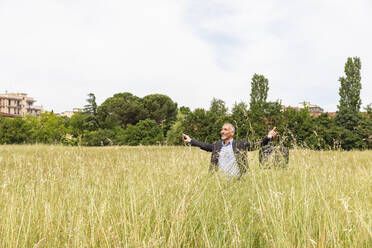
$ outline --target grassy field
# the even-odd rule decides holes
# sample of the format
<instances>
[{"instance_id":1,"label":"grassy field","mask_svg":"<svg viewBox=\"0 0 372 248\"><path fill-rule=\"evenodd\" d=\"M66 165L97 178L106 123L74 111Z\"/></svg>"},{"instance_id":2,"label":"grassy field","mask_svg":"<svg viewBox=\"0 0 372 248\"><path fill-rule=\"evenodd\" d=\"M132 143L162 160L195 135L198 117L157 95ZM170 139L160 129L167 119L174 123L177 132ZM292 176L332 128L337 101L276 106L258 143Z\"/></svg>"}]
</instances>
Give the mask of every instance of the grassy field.
<instances>
[{"instance_id":1,"label":"grassy field","mask_svg":"<svg viewBox=\"0 0 372 248\"><path fill-rule=\"evenodd\" d=\"M113 147L95 148L48 146L0 146L0 247L372 247L372 151L354 152L294 150L290 151L289 169L258 169L258 152L249 153L251 168L242 180L228 179L221 175L208 173L210 154L196 148L184 147Z\"/></svg>"}]
</instances>

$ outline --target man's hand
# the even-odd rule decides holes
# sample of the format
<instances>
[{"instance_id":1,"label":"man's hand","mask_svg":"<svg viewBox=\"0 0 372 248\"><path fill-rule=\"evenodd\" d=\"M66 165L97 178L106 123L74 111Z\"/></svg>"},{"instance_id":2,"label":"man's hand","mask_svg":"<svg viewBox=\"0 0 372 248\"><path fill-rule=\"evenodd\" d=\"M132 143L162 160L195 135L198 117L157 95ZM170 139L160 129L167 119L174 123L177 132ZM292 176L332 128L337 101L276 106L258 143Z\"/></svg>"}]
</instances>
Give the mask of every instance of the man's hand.
<instances>
[{"instance_id":1,"label":"man's hand","mask_svg":"<svg viewBox=\"0 0 372 248\"><path fill-rule=\"evenodd\" d=\"M271 139L277 136L278 134L279 133L275 131L276 127L275 127L270 131L269 132L267 136L270 140Z\"/></svg>"},{"instance_id":2,"label":"man's hand","mask_svg":"<svg viewBox=\"0 0 372 248\"><path fill-rule=\"evenodd\" d=\"M184 142L186 142L190 143L191 142L191 138L187 135L186 134L182 134L182 138Z\"/></svg>"}]
</instances>

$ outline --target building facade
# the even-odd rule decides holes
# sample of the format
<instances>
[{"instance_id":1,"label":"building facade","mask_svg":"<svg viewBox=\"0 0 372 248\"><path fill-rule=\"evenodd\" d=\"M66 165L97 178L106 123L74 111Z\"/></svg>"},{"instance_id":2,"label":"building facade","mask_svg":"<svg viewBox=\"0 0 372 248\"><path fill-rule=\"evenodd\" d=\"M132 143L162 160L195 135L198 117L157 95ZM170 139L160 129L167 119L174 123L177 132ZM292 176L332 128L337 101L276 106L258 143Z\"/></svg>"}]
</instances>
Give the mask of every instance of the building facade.
<instances>
[{"instance_id":1,"label":"building facade","mask_svg":"<svg viewBox=\"0 0 372 248\"><path fill-rule=\"evenodd\" d=\"M311 104L309 103L311 102L307 102L303 101L304 102L300 102L298 108L299 106L299 110L300 109L308 108L310 112L310 113L315 114L320 114L324 112L324 109L323 109L317 105Z\"/></svg>"},{"instance_id":2,"label":"building facade","mask_svg":"<svg viewBox=\"0 0 372 248\"><path fill-rule=\"evenodd\" d=\"M317 117L324 113L324 109L317 105L311 104L308 102L303 101L298 104L298 107L286 106L282 105L282 106L281 110L284 111L289 108L299 111L302 109L307 108L309 111L310 116ZM338 114L335 112L325 112L328 114L328 118L336 118L334 117Z\"/></svg>"},{"instance_id":3,"label":"building facade","mask_svg":"<svg viewBox=\"0 0 372 248\"><path fill-rule=\"evenodd\" d=\"M55 114L58 116L71 118L74 114L83 112L83 110L79 108L73 108L73 110L71 111L65 111L59 114Z\"/></svg>"},{"instance_id":4,"label":"building facade","mask_svg":"<svg viewBox=\"0 0 372 248\"><path fill-rule=\"evenodd\" d=\"M33 106L36 101L34 98L26 96L28 95L24 93L6 93L4 94L0 94L0 115L7 116L18 116L29 115L38 116L42 110L42 106Z\"/></svg>"}]
</instances>

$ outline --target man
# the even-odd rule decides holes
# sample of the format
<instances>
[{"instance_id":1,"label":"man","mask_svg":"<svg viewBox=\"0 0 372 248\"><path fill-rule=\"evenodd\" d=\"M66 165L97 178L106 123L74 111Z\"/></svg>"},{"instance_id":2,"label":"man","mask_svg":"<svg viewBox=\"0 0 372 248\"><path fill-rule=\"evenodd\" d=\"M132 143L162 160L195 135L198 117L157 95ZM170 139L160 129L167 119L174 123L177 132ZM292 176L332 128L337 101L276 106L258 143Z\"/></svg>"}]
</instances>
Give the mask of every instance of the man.
<instances>
[{"instance_id":1,"label":"man","mask_svg":"<svg viewBox=\"0 0 372 248\"><path fill-rule=\"evenodd\" d=\"M234 141L233 137L235 130L231 123L226 123L222 126L221 133L221 137L222 141L217 141L216 143L212 144L202 142L192 139L187 135L183 134L183 140L189 143L193 146L197 146L203 150L210 152L212 152L211 158L210 171L215 171L220 170L229 176L234 177L239 177L246 172L246 168L248 167L247 162L246 152L250 151L255 149L257 145L243 140ZM275 126L268 134L267 136L262 139L259 145L262 146L266 145L268 142L278 134L275 130Z\"/></svg>"}]
</instances>

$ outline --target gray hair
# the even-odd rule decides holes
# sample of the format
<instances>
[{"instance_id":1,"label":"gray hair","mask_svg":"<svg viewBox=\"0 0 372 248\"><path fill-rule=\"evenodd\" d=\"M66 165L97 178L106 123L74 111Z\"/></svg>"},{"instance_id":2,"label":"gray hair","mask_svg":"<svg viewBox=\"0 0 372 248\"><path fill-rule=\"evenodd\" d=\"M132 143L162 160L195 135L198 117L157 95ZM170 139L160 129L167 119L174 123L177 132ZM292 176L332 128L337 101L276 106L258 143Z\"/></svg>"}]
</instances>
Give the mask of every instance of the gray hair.
<instances>
[{"instance_id":1,"label":"gray hair","mask_svg":"<svg viewBox=\"0 0 372 248\"><path fill-rule=\"evenodd\" d=\"M230 125L231 128L234 132L235 134L235 127L230 123L224 123L224 125Z\"/></svg>"}]
</instances>

